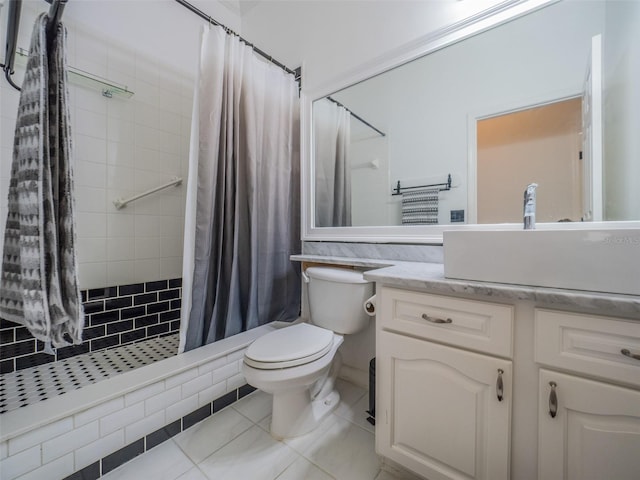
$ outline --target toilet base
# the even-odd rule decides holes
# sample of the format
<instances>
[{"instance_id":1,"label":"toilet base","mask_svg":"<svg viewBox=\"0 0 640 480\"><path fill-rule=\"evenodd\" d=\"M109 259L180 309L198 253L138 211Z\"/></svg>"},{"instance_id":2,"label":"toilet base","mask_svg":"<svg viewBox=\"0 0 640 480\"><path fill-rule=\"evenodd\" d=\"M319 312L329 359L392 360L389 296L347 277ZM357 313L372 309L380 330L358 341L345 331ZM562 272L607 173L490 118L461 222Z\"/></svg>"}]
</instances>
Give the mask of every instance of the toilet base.
<instances>
[{"instance_id":1,"label":"toilet base","mask_svg":"<svg viewBox=\"0 0 640 480\"><path fill-rule=\"evenodd\" d=\"M274 394L271 427L271 434L274 438L281 439L299 436L311 431L336 408L340 401L340 396L338 392L333 390L321 398L317 398L311 401L309 389L280 392Z\"/></svg>"}]
</instances>

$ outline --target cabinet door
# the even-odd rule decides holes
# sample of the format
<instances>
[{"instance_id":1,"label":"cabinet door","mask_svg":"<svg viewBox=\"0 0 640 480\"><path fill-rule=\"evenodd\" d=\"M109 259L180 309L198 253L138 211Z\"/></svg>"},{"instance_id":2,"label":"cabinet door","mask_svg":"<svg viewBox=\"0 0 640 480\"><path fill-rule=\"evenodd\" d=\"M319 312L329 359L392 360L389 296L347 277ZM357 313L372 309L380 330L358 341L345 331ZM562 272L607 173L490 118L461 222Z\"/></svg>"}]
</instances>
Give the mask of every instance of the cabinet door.
<instances>
[{"instance_id":1,"label":"cabinet door","mask_svg":"<svg viewBox=\"0 0 640 480\"><path fill-rule=\"evenodd\" d=\"M625 388L540 369L538 472L539 480L600 480L604 479L633 480L640 478L640 391ZM557 403L557 412L553 418L550 412ZM555 390L555 403L552 397L551 390Z\"/></svg>"},{"instance_id":2,"label":"cabinet door","mask_svg":"<svg viewBox=\"0 0 640 480\"><path fill-rule=\"evenodd\" d=\"M387 332L379 332L377 345L376 388L378 404L376 408L376 444L379 453L429 479L480 479L493 480L509 478L511 386L511 362ZM498 399L498 377L502 382L502 400Z\"/></svg>"}]
</instances>

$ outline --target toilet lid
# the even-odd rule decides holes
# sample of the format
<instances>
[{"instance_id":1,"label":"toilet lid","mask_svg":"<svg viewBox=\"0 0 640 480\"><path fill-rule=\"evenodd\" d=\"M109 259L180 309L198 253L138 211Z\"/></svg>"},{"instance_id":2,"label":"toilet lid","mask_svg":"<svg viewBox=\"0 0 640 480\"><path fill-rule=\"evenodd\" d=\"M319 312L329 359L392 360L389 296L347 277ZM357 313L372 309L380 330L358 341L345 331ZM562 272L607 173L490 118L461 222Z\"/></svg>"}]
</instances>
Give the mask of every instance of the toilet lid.
<instances>
[{"instance_id":1,"label":"toilet lid","mask_svg":"<svg viewBox=\"0 0 640 480\"><path fill-rule=\"evenodd\" d=\"M263 369L277 369L300 365L311 362L323 356L332 348L334 332L326 329L305 323L302 323L271 332L259 338L249 346L245 355L245 362L250 366Z\"/></svg>"}]
</instances>

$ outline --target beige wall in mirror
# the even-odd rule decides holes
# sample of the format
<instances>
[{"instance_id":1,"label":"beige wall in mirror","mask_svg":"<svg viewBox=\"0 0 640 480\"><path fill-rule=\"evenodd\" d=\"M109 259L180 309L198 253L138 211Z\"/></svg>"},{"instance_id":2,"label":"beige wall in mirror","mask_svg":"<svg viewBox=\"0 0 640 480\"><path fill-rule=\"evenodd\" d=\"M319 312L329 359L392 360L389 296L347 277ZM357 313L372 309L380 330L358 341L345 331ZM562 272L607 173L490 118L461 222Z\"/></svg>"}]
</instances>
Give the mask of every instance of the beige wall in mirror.
<instances>
[{"instance_id":1,"label":"beige wall in mirror","mask_svg":"<svg viewBox=\"0 0 640 480\"><path fill-rule=\"evenodd\" d=\"M522 205L512 200L522 197L522 186L528 184L532 179L538 184L536 221L541 222L578 221L582 216L583 174L581 121L582 98L574 98L477 121L477 222L493 224L507 222L518 223L522 218Z\"/></svg>"},{"instance_id":2,"label":"beige wall in mirror","mask_svg":"<svg viewBox=\"0 0 640 480\"><path fill-rule=\"evenodd\" d=\"M312 178L315 212L313 227L366 227L412 225L445 225L518 223L522 218L523 191L528 183L538 183L539 222L595 220L614 221L640 220L640 190L635 184L640 177L640 90L634 87L640 75L640 2L629 0L598 0L590 1L562 1L551 4L312 102L313 172L323 172ZM591 67L592 38L601 34L602 106L602 173L585 167L580 155L583 148L583 97L586 73ZM585 199L593 193L584 185L594 173L603 197L601 218L585 217Z\"/></svg>"}]
</instances>

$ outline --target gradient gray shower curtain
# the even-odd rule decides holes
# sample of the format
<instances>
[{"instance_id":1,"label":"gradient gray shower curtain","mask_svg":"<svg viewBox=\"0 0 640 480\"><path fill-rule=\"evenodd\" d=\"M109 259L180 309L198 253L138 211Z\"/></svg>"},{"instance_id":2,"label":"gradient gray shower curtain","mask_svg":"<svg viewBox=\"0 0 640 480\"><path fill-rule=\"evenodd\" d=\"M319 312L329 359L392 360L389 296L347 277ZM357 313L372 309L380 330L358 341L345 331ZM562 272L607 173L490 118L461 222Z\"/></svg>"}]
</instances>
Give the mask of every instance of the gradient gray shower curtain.
<instances>
[{"instance_id":1,"label":"gradient gray shower curtain","mask_svg":"<svg viewBox=\"0 0 640 480\"><path fill-rule=\"evenodd\" d=\"M183 273L183 297L180 351L190 350L275 320L290 321L298 317L300 307L300 277L298 265L290 262L289 255L300 252L299 209L299 111L298 88L293 76L257 57L251 48L217 26L203 30L199 68L194 101L185 223L185 243Z\"/></svg>"},{"instance_id":2,"label":"gradient gray shower curtain","mask_svg":"<svg viewBox=\"0 0 640 480\"><path fill-rule=\"evenodd\" d=\"M327 99L314 102L313 116L315 151L315 225L319 227L352 226L351 209L351 164L349 160L349 152L351 136L350 131L350 121L351 115L346 108Z\"/></svg>"}]
</instances>

